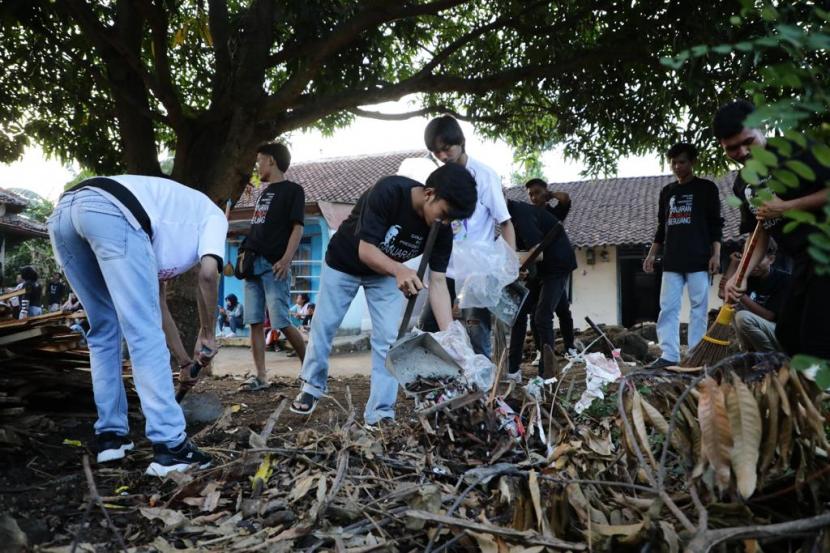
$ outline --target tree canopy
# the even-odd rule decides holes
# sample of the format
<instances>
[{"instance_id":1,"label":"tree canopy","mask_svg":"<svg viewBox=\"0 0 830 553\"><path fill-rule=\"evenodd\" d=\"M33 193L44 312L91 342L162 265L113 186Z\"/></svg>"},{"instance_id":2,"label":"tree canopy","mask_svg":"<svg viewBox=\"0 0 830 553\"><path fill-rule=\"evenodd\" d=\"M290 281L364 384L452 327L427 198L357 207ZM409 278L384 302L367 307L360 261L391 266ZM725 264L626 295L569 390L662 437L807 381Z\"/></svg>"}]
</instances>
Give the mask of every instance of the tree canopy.
<instances>
[{"instance_id":1,"label":"tree canopy","mask_svg":"<svg viewBox=\"0 0 830 553\"><path fill-rule=\"evenodd\" d=\"M203 190L216 199L236 197L249 176L257 143L298 128L315 127L329 133L360 116L390 118L359 107L418 93L423 108L400 117L449 111L474 122L485 135L501 137L525 152L558 144L599 171L613 171L618 156L662 149L679 138L703 141L714 108L741 91L740 84L756 74L750 52L712 59L695 58L677 73L659 61L698 44L737 43L765 33L769 25L764 19L736 25L730 19L740 7L738 3L650 0L588 0L540 1L516 0L310 0L303 2L216 0L9 0L0 5L0 53L5 71L0 75L0 157L5 162L18 158L27 142L37 141L49 152L102 174L124 171L160 175L159 150L175 151L172 177ZM802 8L797 4L778 7L786 15Z\"/></svg>"}]
</instances>

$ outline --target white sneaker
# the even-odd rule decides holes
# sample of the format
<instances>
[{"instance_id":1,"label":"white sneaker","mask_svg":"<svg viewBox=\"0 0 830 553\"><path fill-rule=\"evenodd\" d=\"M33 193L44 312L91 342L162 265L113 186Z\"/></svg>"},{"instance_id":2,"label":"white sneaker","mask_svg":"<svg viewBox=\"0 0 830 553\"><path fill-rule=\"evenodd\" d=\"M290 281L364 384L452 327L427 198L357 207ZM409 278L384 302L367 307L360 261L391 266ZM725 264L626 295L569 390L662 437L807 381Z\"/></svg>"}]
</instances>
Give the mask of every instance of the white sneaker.
<instances>
[{"instance_id":1,"label":"white sneaker","mask_svg":"<svg viewBox=\"0 0 830 553\"><path fill-rule=\"evenodd\" d=\"M532 366L537 367L539 366L541 358L541 351L537 350L536 355L534 359L531 363Z\"/></svg>"}]
</instances>

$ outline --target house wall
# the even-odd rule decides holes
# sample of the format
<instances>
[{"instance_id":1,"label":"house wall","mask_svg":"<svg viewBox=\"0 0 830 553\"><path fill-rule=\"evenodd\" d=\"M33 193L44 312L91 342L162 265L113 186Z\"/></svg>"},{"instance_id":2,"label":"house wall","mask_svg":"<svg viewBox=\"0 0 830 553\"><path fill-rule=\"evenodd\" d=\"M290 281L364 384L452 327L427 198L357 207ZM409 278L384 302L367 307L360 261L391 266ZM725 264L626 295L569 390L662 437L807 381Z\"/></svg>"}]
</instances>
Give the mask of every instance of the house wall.
<instances>
[{"instance_id":1,"label":"house wall","mask_svg":"<svg viewBox=\"0 0 830 553\"><path fill-rule=\"evenodd\" d=\"M578 267L572 274L572 311L575 327L583 329L588 327L584 317L589 316L596 324L618 324L619 320L618 280L617 273L617 255L616 246L606 248L594 248L595 260L593 265L588 264L586 256L587 248L576 248L576 255ZM604 249L608 254L608 261L603 260L600 254Z\"/></svg>"}]
</instances>

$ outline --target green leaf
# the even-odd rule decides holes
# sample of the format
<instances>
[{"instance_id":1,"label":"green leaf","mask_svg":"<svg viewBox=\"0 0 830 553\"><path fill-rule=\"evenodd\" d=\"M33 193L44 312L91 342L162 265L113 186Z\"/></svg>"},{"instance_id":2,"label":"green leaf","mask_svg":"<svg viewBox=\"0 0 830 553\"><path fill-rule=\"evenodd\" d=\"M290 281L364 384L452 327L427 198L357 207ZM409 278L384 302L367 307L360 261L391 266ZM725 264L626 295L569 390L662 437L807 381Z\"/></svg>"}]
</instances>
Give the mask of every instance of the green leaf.
<instances>
[{"instance_id":1,"label":"green leaf","mask_svg":"<svg viewBox=\"0 0 830 553\"><path fill-rule=\"evenodd\" d=\"M811 150L814 156L820 163L826 167L830 167L830 145L820 143L813 146Z\"/></svg>"},{"instance_id":2,"label":"green leaf","mask_svg":"<svg viewBox=\"0 0 830 553\"><path fill-rule=\"evenodd\" d=\"M737 26L741 25L742 21L742 18L738 16L731 16L729 21L732 25Z\"/></svg>"},{"instance_id":3,"label":"green leaf","mask_svg":"<svg viewBox=\"0 0 830 553\"><path fill-rule=\"evenodd\" d=\"M779 181L774 179L769 179L765 184L765 186L774 192L779 195L786 193L787 189L787 186Z\"/></svg>"},{"instance_id":4,"label":"green leaf","mask_svg":"<svg viewBox=\"0 0 830 553\"><path fill-rule=\"evenodd\" d=\"M723 45L719 45L712 47L713 51L719 54L727 54L731 53L733 49L732 45L726 44L721 44Z\"/></svg>"},{"instance_id":5,"label":"green leaf","mask_svg":"<svg viewBox=\"0 0 830 553\"><path fill-rule=\"evenodd\" d=\"M793 142L802 148L805 148L807 143L806 137L802 134L796 131L790 130L784 131L784 135L789 141Z\"/></svg>"},{"instance_id":6,"label":"green leaf","mask_svg":"<svg viewBox=\"0 0 830 553\"><path fill-rule=\"evenodd\" d=\"M760 179L756 171L754 170L748 164L743 168L741 169L740 174L744 181L750 184L754 184L756 185L760 183Z\"/></svg>"},{"instance_id":7,"label":"green leaf","mask_svg":"<svg viewBox=\"0 0 830 553\"><path fill-rule=\"evenodd\" d=\"M778 159L776 155L762 146L752 146L750 149L752 158L750 159L758 161L767 167L778 167Z\"/></svg>"},{"instance_id":8,"label":"green leaf","mask_svg":"<svg viewBox=\"0 0 830 553\"><path fill-rule=\"evenodd\" d=\"M764 20L769 21L775 21L780 17L777 11L772 5L766 5L761 11L761 16Z\"/></svg>"},{"instance_id":9,"label":"green leaf","mask_svg":"<svg viewBox=\"0 0 830 553\"><path fill-rule=\"evenodd\" d=\"M816 373L815 381L818 387L825 390L830 386L830 368L826 364Z\"/></svg>"},{"instance_id":10,"label":"green leaf","mask_svg":"<svg viewBox=\"0 0 830 553\"><path fill-rule=\"evenodd\" d=\"M709 47L706 45L698 45L693 47L692 47L691 51L693 56L698 57L700 57L708 53Z\"/></svg>"},{"instance_id":11,"label":"green leaf","mask_svg":"<svg viewBox=\"0 0 830 553\"><path fill-rule=\"evenodd\" d=\"M766 36L757 39L754 41L756 45L761 46L773 48L778 46L781 40L777 37L770 36Z\"/></svg>"},{"instance_id":12,"label":"green leaf","mask_svg":"<svg viewBox=\"0 0 830 553\"><path fill-rule=\"evenodd\" d=\"M790 365L793 370L801 372L815 366L822 367L823 361L819 358L804 354L797 354L791 359Z\"/></svg>"},{"instance_id":13,"label":"green leaf","mask_svg":"<svg viewBox=\"0 0 830 553\"><path fill-rule=\"evenodd\" d=\"M797 174L802 178L809 181L814 181L816 178L815 172L807 165L803 162L796 160L789 160L785 162L786 166L793 170Z\"/></svg>"},{"instance_id":14,"label":"green leaf","mask_svg":"<svg viewBox=\"0 0 830 553\"><path fill-rule=\"evenodd\" d=\"M797 221L790 221L785 224L783 228L783 233L788 234L790 233L798 227L801 223Z\"/></svg>"},{"instance_id":15,"label":"green leaf","mask_svg":"<svg viewBox=\"0 0 830 553\"><path fill-rule=\"evenodd\" d=\"M796 188L799 184L799 180L797 176L792 172L788 170L784 169L775 169L772 174L773 178L783 183L790 188Z\"/></svg>"},{"instance_id":16,"label":"green leaf","mask_svg":"<svg viewBox=\"0 0 830 553\"><path fill-rule=\"evenodd\" d=\"M827 236L817 232L809 235L808 238L809 242L818 248L823 250L830 251L830 240Z\"/></svg>"},{"instance_id":17,"label":"green leaf","mask_svg":"<svg viewBox=\"0 0 830 553\"><path fill-rule=\"evenodd\" d=\"M765 177L769 174L769 169L765 164L758 160L754 158L750 158L746 163L746 168L750 168L754 172L759 175ZM757 184L756 182L752 184Z\"/></svg>"},{"instance_id":18,"label":"green leaf","mask_svg":"<svg viewBox=\"0 0 830 553\"><path fill-rule=\"evenodd\" d=\"M792 146L790 142L786 139L782 137L772 137L767 139L767 143L774 148L781 154L785 157L789 157L792 152Z\"/></svg>"},{"instance_id":19,"label":"green leaf","mask_svg":"<svg viewBox=\"0 0 830 553\"><path fill-rule=\"evenodd\" d=\"M810 246L806 249L812 258L820 263L825 265L830 264L830 257L825 252L818 248L814 246Z\"/></svg>"},{"instance_id":20,"label":"green leaf","mask_svg":"<svg viewBox=\"0 0 830 553\"><path fill-rule=\"evenodd\" d=\"M816 218L814 214L809 212L798 210L788 210L784 212L784 216L790 219L803 223L812 224L816 224Z\"/></svg>"},{"instance_id":21,"label":"green leaf","mask_svg":"<svg viewBox=\"0 0 830 553\"><path fill-rule=\"evenodd\" d=\"M726 204L734 208L739 208L742 204L742 202L738 197L734 195L731 195L726 198Z\"/></svg>"},{"instance_id":22,"label":"green leaf","mask_svg":"<svg viewBox=\"0 0 830 553\"><path fill-rule=\"evenodd\" d=\"M740 42L735 44L734 47L735 49L746 52L749 52L753 50L753 44L750 42L743 41L745 42Z\"/></svg>"}]
</instances>

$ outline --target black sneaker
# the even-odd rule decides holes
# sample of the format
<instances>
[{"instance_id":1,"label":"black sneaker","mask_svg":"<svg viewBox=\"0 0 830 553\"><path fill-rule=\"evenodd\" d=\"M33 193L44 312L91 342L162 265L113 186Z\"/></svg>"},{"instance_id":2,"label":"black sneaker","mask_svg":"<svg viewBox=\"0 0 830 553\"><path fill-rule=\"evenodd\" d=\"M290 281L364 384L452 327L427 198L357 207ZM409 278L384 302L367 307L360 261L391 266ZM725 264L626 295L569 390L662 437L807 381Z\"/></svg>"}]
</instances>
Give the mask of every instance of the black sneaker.
<instances>
[{"instance_id":1,"label":"black sneaker","mask_svg":"<svg viewBox=\"0 0 830 553\"><path fill-rule=\"evenodd\" d=\"M183 471L193 464L197 464L200 469L208 468L212 462L212 458L200 450L187 439L173 449L157 443L153 445L154 456L153 461L144 473L148 475L163 477L173 471Z\"/></svg>"},{"instance_id":2,"label":"black sneaker","mask_svg":"<svg viewBox=\"0 0 830 553\"><path fill-rule=\"evenodd\" d=\"M650 364L645 368L653 370L658 370L673 366L675 366L679 363L675 361L669 361L661 357L656 360Z\"/></svg>"},{"instance_id":3,"label":"black sneaker","mask_svg":"<svg viewBox=\"0 0 830 553\"><path fill-rule=\"evenodd\" d=\"M132 450L134 446L133 442L126 436L119 435L114 432L104 432L95 436L95 448L97 452L97 463L103 463L122 459L126 456L126 452Z\"/></svg>"}]
</instances>

